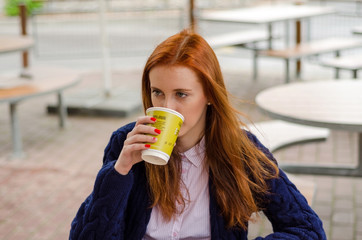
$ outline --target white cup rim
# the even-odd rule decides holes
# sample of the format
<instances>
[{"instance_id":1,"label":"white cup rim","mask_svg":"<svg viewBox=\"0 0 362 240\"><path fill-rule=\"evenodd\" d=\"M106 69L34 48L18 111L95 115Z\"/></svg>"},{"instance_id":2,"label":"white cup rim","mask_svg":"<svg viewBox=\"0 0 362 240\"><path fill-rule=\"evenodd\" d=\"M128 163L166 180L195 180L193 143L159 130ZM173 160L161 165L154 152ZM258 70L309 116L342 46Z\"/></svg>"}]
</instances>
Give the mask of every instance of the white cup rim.
<instances>
[{"instance_id":1,"label":"white cup rim","mask_svg":"<svg viewBox=\"0 0 362 240\"><path fill-rule=\"evenodd\" d=\"M157 165L163 165L167 164L170 157L169 155L159 150L152 149L142 150L142 159L147 162Z\"/></svg>"},{"instance_id":2,"label":"white cup rim","mask_svg":"<svg viewBox=\"0 0 362 240\"><path fill-rule=\"evenodd\" d=\"M181 118L184 123L184 118L182 114L172 109L161 107L151 107L147 109L146 112L147 113L151 111L163 111L171 113L175 115L176 115Z\"/></svg>"}]
</instances>

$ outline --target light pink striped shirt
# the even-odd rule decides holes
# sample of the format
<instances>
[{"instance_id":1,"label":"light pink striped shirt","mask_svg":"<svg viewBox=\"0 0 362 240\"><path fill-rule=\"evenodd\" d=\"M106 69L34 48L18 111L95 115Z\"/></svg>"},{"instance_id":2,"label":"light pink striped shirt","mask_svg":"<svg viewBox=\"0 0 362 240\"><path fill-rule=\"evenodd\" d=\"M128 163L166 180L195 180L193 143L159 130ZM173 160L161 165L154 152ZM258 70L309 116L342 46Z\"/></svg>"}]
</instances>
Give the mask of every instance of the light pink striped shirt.
<instances>
[{"instance_id":1,"label":"light pink striped shirt","mask_svg":"<svg viewBox=\"0 0 362 240\"><path fill-rule=\"evenodd\" d=\"M209 177L207 169L204 168L205 144L204 137L200 142L200 143L182 154L182 179L189 192L190 202L186 202L186 207L182 213L173 218L169 222L165 222L157 206L152 209L150 220L147 227L146 233L143 239L148 240L154 239L161 240L166 240L193 239L204 240L211 239L209 205L209 196L208 181ZM185 199L187 199L187 192L184 188L182 192Z\"/></svg>"}]
</instances>

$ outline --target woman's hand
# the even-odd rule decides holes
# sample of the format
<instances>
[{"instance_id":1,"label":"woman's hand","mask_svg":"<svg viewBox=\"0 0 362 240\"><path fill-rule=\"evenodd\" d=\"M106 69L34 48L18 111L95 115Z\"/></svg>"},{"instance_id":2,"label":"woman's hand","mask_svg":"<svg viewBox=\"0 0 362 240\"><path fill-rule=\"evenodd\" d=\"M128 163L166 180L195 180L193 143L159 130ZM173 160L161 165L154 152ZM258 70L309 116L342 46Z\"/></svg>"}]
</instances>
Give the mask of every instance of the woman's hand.
<instances>
[{"instance_id":1,"label":"woman's hand","mask_svg":"<svg viewBox=\"0 0 362 240\"><path fill-rule=\"evenodd\" d=\"M142 161L141 155L141 151L147 149L151 146L145 143L153 143L157 141L157 136L161 131L152 126L146 124L154 123L156 120L155 118L148 116L144 116L138 118L135 126L133 130L127 134L127 138L124 142L124 145L119 157L115 165L116 171L123 175L128 174L133 165L141 161ZM150 134L154 136L152 136L145 134Z\"/></svg>"}]
</instances>

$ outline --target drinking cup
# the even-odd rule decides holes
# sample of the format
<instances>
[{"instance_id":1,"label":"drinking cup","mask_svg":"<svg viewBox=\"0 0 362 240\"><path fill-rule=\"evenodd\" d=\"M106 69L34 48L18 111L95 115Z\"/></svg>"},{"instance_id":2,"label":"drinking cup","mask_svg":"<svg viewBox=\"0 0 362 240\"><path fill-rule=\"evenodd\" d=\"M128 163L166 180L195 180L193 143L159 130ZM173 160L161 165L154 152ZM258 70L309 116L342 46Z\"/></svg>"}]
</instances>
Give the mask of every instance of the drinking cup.
<instances>
[{"instance_id":1,"label":"drinking cup","mask_svg":"<svg viewBox=\"0 0 362 240\"><path fill-rule=\"evenodd\" d=\"M176 111L171 109L159 107L152 107L146 110L146 115L156 118L156 122L150 125L162 131L157 137L157 142L153 143L149 143L151 148L142 151L142 159L147 162L158 165L163 165L167 164L172 152L181 127L184 121L184 117Z\"/></svg>"}]
</instances>

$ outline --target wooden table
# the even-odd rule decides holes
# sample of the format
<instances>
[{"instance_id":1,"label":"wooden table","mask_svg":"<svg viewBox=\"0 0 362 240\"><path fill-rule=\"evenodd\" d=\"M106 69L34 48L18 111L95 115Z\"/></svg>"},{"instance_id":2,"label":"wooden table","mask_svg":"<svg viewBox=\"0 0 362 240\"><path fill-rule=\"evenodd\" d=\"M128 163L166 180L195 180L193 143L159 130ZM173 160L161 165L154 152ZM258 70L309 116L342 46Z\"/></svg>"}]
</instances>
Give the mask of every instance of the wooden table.
<instances>
[{"instance_id":1,"label":"wooden table","mask_svg":"<svg viewBox=\"0 0 362 240\"><path fill-rule=\"evenodd\" d=\"M350 131L358 133L358 163L356 167L312 166L300 165L302 166L290 165L282 165L282 168L289 172L296 173L347 176L362 176L362 81L350 80L345 80L333 81L328 80L324 81L294 83L270 88L259 93L256 97L256 102L259 108L265 113L273 118L305 125L320 127L338 130Z\"/></svg>"},{"instance_id":2,"label":"wooden table","mask_svg":"<svg viewBox=\"0 0 362 240\"><path fill-rule=\"evenodd\" d=\"M13 157L18 158L23 156L20 126L19 127L18 118L17 105L21 102L28 99L48 94L56 94L58 99L59 127L64 128L66 124L66 109L63 98L63 91L75 85L80 81L78 72L65 68L59 67L41 66L43 67L33 67L31 70L32 79L25 79L20 77L10 78L0 77L0 103L9 103L10 111L11 126L13 149Z\"/></svg>"},{"instance_id":3,"label":"wooden table","mask_svg":"<svg viewBox=\"0 0 362 240\"><path fill-rule=\"evenodd\" d=\"M220 10L206 11L202 12L200 16L200 20L223 22L230 22L248 24L266 24L268 32L269 38L269 44L268 48L272 50L272 27L274 23L280 22L284 22L286 24L285 33L286 43L289 44L289 36L288 25L289 21L293 20L295 21L303 19L309 19L312 17L326 15L335 13L335 10L329 7L318 6L300 5L270 5L268 6L262 6L247 8L243 8L228 10ZM296 29L296 34L300 34L301 28Z\"/></svg>"}]
</instances>

